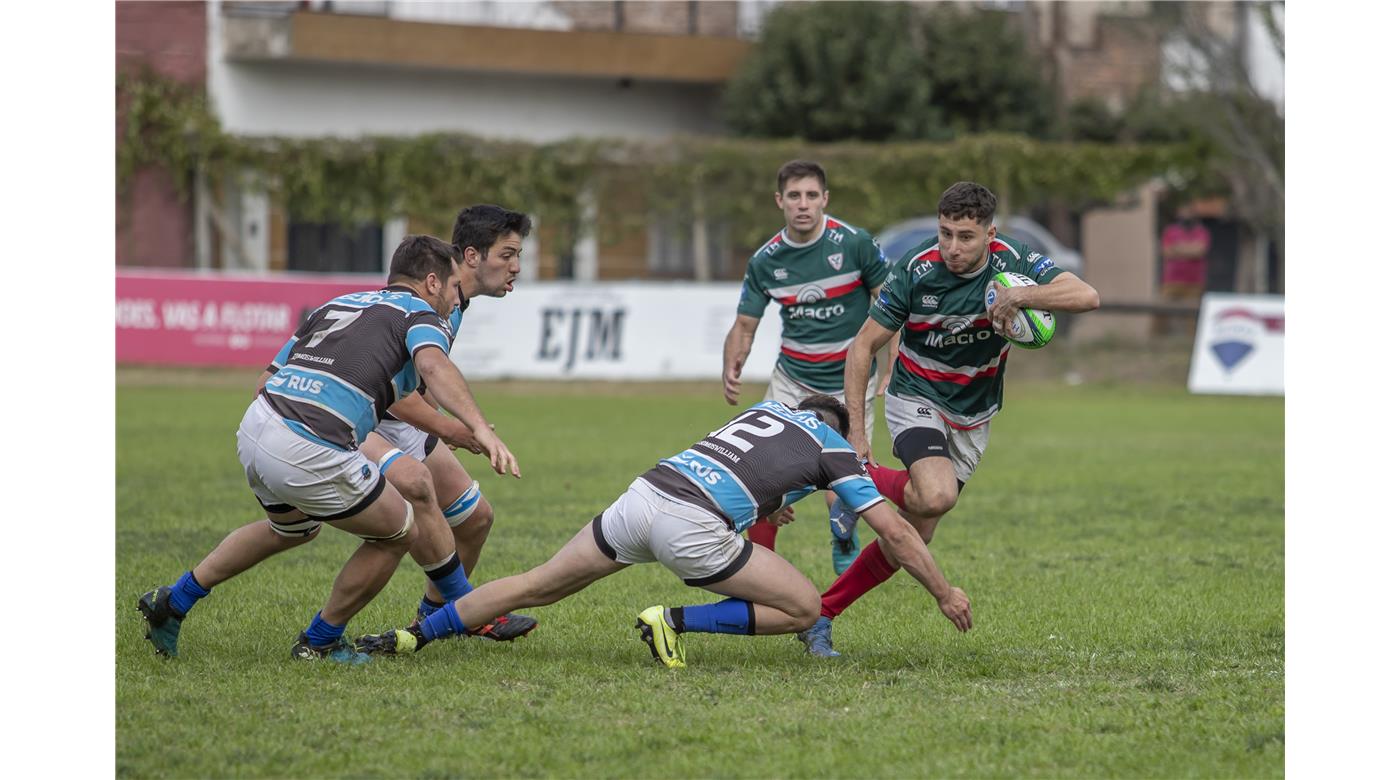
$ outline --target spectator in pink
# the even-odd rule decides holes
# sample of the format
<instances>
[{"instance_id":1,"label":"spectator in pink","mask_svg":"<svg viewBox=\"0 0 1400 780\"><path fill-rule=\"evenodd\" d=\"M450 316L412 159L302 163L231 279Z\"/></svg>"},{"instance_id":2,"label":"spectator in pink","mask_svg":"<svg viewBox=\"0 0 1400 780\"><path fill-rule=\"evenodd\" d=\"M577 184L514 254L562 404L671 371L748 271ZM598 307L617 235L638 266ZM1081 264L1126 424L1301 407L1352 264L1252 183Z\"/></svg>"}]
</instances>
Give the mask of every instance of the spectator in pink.
<instances>
[{"instance_id":1,"label":"spectator in pink","mask_svg":"<svg viewBox=\"0 0 1400 780\"><path fill-rule=\"evenodd\" d=\"M1209 231L1197 217L1191 206L1187 205L1178 210L1176 221L1168 225L1163 231L1161 240L1162 268L1160 296L1166 303L1197 304L1204 290L1206 275L1206 258L1210 244ZM1161 335L1167 332L1171 319L1164 316L1158 318L1156 332Z\"/></svg>"}]
</instances>

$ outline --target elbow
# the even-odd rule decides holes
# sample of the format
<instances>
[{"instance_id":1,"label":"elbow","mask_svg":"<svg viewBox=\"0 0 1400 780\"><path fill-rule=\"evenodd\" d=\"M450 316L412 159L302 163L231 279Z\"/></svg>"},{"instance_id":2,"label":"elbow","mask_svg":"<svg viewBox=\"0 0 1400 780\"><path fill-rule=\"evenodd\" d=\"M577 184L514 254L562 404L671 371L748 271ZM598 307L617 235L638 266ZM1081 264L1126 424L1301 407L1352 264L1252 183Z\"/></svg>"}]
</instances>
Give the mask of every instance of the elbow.
<instances>
[{"instance_id":1,"label":"elbow","mask_svg":"<svg viewBox=\"0 0 1400 780\"><path fill-rule=\"evenodd\" d=\"M1097 310L1100 306L1100 296L1096 289L1090 288L1088 295L1086 297L1086 306L1084 311L1092 311Z\"/></svg>"}]
</instances>

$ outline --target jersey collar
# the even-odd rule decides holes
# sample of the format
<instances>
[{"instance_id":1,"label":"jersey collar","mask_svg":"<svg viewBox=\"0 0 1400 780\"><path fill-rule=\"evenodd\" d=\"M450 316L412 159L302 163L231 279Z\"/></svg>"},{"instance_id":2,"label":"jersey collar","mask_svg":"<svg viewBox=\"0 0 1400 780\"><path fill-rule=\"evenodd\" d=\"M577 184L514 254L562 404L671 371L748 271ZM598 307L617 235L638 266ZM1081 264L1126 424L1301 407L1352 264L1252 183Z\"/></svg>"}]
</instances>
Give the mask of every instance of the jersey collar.
<instances>
[{"instance_id":1,"label":"jersey collar","mask_svg":"<svg viewBox=\"0 0 1400 780\"><path fill-rule=\"evenodd\" d=\"M403 284L391 284L381 289L384 291L399 291L406 292L421 300L426 300L412 288Z\"/></svg>"},{"instance_id":2,"label":"jersey collar","mask_svg":"<svg viewBox=\"0 0 1400 780\"><path fill-rule=\"evenodd\" d=\"M783 242L792 248L800 249L810 247L814 245L824 237L826 232L826 217L824 213L821 222L821 227L816 233L815 237L804 243L798 243L792 240L789 236L786 226L782 229L781 234Z\"/></svg>"},{"instance_id":3,"label":"jersey collar","mask_svg":"<svg viewBox=\"0 0 1400 780\"><path fill-rule=\"evenodd\" d=\"M967 273L961 274L954 273L954 276L963 279L972 279L976 278L982 274L990 264L991 255L992 253L989 246L983 263L974 270Z\"/></svg>"}]
</instances>

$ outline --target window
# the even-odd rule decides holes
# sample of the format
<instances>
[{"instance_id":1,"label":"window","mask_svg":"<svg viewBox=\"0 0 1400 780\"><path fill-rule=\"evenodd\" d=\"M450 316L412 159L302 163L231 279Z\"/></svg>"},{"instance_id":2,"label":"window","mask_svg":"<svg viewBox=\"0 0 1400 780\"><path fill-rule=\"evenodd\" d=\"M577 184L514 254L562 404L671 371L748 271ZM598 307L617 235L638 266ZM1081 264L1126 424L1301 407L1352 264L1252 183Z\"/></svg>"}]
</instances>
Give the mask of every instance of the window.
<instances>
[{"instance_id":1,"label":"window","mask_svg":"<svg viewBox=\"0 0 1400 780\"><path fill-rule=\"evenodd\" d=\"M288 229L288 252L287 269L293 271L333 273L363 273L382 274L385 268L384 251L384 226L378 223L365 223L349 226L332 223L291 222Z\"/></svg>"}]
</instances>

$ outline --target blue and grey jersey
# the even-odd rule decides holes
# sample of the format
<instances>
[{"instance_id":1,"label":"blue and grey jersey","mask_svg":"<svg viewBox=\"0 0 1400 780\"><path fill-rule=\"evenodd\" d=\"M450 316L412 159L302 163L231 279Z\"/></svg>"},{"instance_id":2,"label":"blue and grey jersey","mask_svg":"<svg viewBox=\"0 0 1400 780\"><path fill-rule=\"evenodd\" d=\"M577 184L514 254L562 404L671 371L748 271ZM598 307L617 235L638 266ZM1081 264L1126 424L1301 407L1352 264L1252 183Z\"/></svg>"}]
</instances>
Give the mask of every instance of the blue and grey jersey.
<instances>
[{"instance_id":1,"label":"blue and grey jersey","mask_svg":"<svg viewBox=\"0 0 1400 780\"><path fill-rule=\"evenodd\" d=\"M449 338L449 345L454 344L462 323L464 308L460 305L454 307L448 318L447 323ZM381 420L398 420L392 412L386 410L381 416ZM426 385L420 381L416 391L421 395L426 393Z\"/></svg>"},{"instance_id":2,"label":"blue and grey jersey","mask_svg":"<svg viewBox=\"0 0 1400 780\"><path fill-rule=\"evenodd\" d=\"M641 477L664 493L712 512L729 521L736 532L744 532L752 523L820 489L831 489L858 514L883 500L848 442L813 411L795 411L774 400L756 404L690 448L663 461Z\"/></svg>"},{"instance_id":3,"label":"blue and grey jersey","mask_svg":"<svg viewBox=\"0 0 1400 780\"><path fill-rule=\"evenodd\" d=\"M373 429L389 405L419 388L420 380L412 357L423 347L450 351L449 325L421 298L407 288L392 287L381 290L343 295L316 309L277 355L268 369L273 372L260 393L295 432L310 440L344 449L355 449Z\"/></svg>"}]
</instances>

